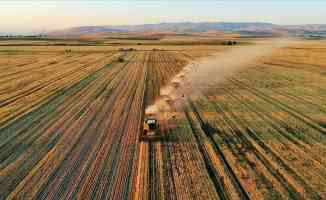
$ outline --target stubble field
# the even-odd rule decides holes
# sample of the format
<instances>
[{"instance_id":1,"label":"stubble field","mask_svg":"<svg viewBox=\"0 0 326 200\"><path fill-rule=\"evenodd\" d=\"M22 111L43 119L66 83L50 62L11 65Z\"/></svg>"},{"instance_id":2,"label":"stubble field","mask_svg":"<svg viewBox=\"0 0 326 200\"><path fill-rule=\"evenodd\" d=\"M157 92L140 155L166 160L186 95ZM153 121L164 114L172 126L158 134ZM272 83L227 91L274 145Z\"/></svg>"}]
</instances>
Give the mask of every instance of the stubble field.
<instances>
[{"instance_id":1,"label":"stubble field","mask_svg":"<svg viewBox=\"0 0 326 200\"><path fill-rule=\"evenodd\" d=\"M170 113L159 113L160 129L165 138L157 142L141 142L137 139L141 133L145 109L159 98L161 89L188 64L206 56L238 47L179 46L157 47L167 51L152 51L152 46L134 51L120 51L114 48L96 47L75 47L71 53L64 53L64 47L0 47L0 199L258 199L326 199L326 193L326 55L326 42L302 41L295 45L283 48L256 59L248 67L228 77L221 83L212 85L199 96L188 95L182 108L171 108ZM122 57L124 62L117 61Z\"/></svg>"}]
</instances>

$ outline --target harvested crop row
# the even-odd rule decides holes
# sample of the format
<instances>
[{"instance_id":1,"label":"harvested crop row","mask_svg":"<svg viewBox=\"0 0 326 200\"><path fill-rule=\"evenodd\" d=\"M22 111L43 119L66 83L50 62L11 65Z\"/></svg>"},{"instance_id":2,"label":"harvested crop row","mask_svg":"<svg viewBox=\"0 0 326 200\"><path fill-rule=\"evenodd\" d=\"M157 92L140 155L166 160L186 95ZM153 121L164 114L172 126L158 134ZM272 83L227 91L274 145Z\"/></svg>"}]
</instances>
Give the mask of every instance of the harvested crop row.
<instances>
[{"instance_id":1,"label":"harvested crop row","mask_svg":"<svg viewBox=\"0 0 326 200\"><path fill-rule=\"evenodd\" d=\"M1 171L3 181L10 180L10 182L7 181L6 185L10 185L19 183L23 184L28 177L32 178L28 169L37 173L42 172L37 166L41 167L39 164L45 161L49 163L55 159L61 159L53 154L49 153L55 150L62 151L66 149L57 149L60 143L62 145L74 145L73 140L68 140L71 130L75 130L74 137L78 136L78 131L83 130L84 124L78 128L78 121L90 119L85 117L87 113L91 114L95 111L92 107L96 105L98 109L102 107L97 104L100 100L93 101L98 98L99 94L107 95L100 87L106 87L104 83L110 81L115 76L109 76L121 71L120 67L115 67L111 69L110 67L105 67L93 74L67 89L60 94L53 97L53 100L33 112L34 118L41 116L40 121L36 123L26 121L24 124L26 126L26 130L14 129L15 127L20 128L18 120L18 125L14 124L8 127L8 131L21 132L14 141L18 141L17 145L21 148L25 146L19 145L20 137L28 137L26 145L27 149L23 151L21 157L18 153L12 154L2 164L10 164ZM47 169L47 173L51 173L55 166L53 164ZM49 117L49 121L45 118L41 118L44 112ZM38 184L43 184L45 183L40 181L37 184L29 186L36 188ZM34 160L30 160L30 155L33 155ZM14 170L15 173L10 173L10 170ZM6 192L9 188L3 187ZM13 143L8 143L13 147ZM21 180L26 174L27 176L22 180ZM28 190L31 192L38 190ZM63 152L59 155L64 156ZM37 164L38 159L43 159L38 162ZM16 178L12 177L16 174ZM35 173L34 177L38 177ZM32 181L28 181L29 183L33 183ZM47 179L42 180L47 181Z\"/></svg>"},{"instance_id":2,"label":"harvested crop row","mask_svg":"<svg viewBox=\"0 0 326 200\"><path fill-rule=\"evenodd\" d=\"M266 198L277 194L285 195L287 189L289 197L298 195L302 198L315 199L322 199L324 180L323 180L325 164L320 156L324 151L324 141L323 128L318 126L310 116L324 111L312 97L318 95L315 90L311 90L311 96L297 96L292 89L295 85L286 83L290 79L296 84L300 81L308 80L311 75L298 72L293 70L292 73L280 74L279 68L266 66L262 68L258 66L242 73L215 89L211 88L208 97L196 103L196 107L202 111L202 115L207 121L216 131L216 136L222 137L217 144L223 144L223 135L227 132L230 136L225 135L225 144L231 145L230 150L235 151L234 157L239 157L247 154L248 164L253 165L260 174L259 178L267 177L262 181L273 187L268 187L264 195ZM319 83L324 84L324 77L320 76L317 71L313 71L313 76L319 77ZM232 156L227 154L231 164L235 169L237 164L231 161ZM236 153L238 146L248 150ZM250 78L254 75L259 79L255 81ZM300 80L293 73L300 73ZM259 191L264 192L260 185ZM297 103L303 104L293 107ZM216 106L216 113L212 112ZM307 126L304 130L300 128ZM307 134L302 134L303 130ZM237 172L242 171L237 168ZM253 193L249 192L252 197ZM226 153L226 149L222 149Z\"/></svg>"},{"instance_id":3,"label":"harvested crop row","mask_svg":"<svg viewBox=\"0 0 326 200\"><path fill-rule=\"evenodd\" d=\"M101 56L100 58L92 62L85 65L75 64L65 70L60 70L60 68L58 72L50 72L54 74L51 76L47 76L42 83L42 79L31 84L20 93L19 94L20 90L16 90L14 95L2 101L1 106L0 114L1 118L0 124L4 125L24 114L33 110L47 101L46 99L54 94L59 92L64 89L76 83L84 78L100 69L104 65L111 62L115 59L115 56L111 57Z\"/></svg>"},{"instance_id":4,"label":"harvested crop row","mask_svg":"<svg viewBox=\"0 0 326 200\"><path fill-rule=\"evenodd\" d=\"M191 127L185 123L181 125L176 125L181 123L185 116L181 116L175 117L179 119L171 119L167 118L163 119L167 121L168 126L164 128L164 133L167 137L162 146L162 158L165 163L163 166L163 173L165 178L168 174L172 175L171 179L164 179L164 181L170 181L164 183L166 193L170 190L174 191L174 194L169 194L172 198L181 199L197 198L198 199L218 199L218 195L215 189L213 182L207 172L203 156L199 150L200 146L197 146L194 136L192 134ZM173 189L169 187L174 186ZM172 130L171 127L175 127Z\"/></svg>"}]
</instances>

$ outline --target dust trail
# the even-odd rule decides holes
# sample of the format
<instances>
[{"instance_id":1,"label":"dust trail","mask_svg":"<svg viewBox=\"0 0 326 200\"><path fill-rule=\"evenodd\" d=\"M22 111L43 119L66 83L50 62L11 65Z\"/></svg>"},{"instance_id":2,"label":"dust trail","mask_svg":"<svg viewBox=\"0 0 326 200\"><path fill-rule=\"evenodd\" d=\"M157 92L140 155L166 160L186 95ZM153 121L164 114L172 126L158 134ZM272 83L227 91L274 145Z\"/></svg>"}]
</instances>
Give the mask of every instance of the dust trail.
<instances>
[{"instance_id":1,"label":"dust trail","mask_svg":"<svg viewBox=\"0 0 326 200\"><path fill-rule=\"evenodd\" d=\"M291 39L274 39L248 46L234 46L224 52L215 54L205 58L200 59L187 65L180 73L175 76L167 86L161 89L160 94L160 98L152 105L145 110L146 114L153 114L166 111L169 111L171 104L175 108L183 106L186 101L186 97L200 97L203 92L213 86L215 86L231 76L235 73L248 67L258 58L269 55L275 50L295 44L296 41Z\"/></svg>"}]
</instances>

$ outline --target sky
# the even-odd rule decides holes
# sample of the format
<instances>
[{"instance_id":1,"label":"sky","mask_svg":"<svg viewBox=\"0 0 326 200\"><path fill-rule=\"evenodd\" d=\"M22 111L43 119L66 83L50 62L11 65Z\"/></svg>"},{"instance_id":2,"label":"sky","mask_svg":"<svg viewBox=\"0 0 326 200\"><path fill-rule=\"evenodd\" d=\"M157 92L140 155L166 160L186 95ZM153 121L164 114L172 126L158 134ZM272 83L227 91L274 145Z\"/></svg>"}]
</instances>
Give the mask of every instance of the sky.
<instances>
[{"instance_id":1,"label":"sky","mask_svg":"<svg viewBox=\"0 0 326 200\"><path fill-rule=\"evenodd\" d=\"M55 30L78 26L93 25L118 25L139 24L169 22L180 22L189 21L198 22L202 21L217 22L268 22L282 25L297 24L326 24L326 1L320 0L196 0L95 0L0 0L0 33L21 32L38 32Z\"/></svg>"}]
</instances>

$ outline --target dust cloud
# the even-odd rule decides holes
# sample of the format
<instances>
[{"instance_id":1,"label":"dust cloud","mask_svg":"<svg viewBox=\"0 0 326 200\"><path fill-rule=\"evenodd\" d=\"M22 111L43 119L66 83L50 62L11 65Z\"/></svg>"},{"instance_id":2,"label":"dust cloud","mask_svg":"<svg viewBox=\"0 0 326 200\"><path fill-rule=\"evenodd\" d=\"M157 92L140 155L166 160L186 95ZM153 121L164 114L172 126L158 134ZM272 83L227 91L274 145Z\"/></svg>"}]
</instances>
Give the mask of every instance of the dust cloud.
<instances>
[{"instance_id":1,"label":"dust cloud","mask_svg":"<svg viewBox=\"0 0 326 200\"><path fill-rule=\"evenodd\" d=\"M213 86L215 86L236 73L249 67L257 59L271 54L275 50L295 44L295 40L289 39L274 39L247 46L234 46L227 50L198 60L190 63L178 74L173 78L169 84L161 89L160 94L160 98L152 105L145 110L146 114L153 114L168 111L172 107L176 109L180 108L186 102L189 97L193 98L202 96L201 94L206 90Z\"/></svg>"}]
</instances>

